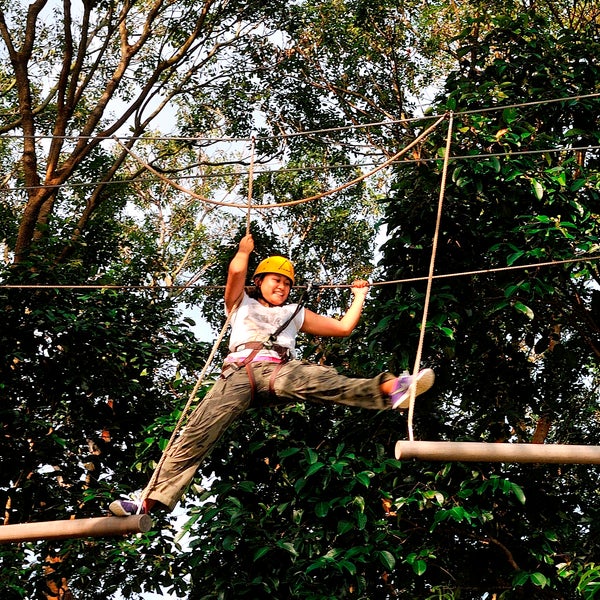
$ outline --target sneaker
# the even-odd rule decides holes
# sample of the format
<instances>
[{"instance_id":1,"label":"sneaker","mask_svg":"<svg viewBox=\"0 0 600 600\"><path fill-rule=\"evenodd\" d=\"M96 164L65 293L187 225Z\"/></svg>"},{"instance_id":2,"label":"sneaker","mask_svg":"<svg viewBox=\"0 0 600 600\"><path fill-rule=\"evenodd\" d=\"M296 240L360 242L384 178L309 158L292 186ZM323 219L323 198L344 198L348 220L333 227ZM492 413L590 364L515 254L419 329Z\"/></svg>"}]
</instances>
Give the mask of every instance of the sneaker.
<instances>
[{"instance_id":1,"label":"sneaker","mask_svg":"<svg viewBox=\"0 0 600 600\"><path fill-rule=\"evenodd\" d=\"M410 389L413 378L413 376L407 373L405 373L397 378L394 388L390 396L392 408L401 410L409 407L411 393ZM435 375L432 369L428 368L420 371L417 376L416 381L416 385L415 396L422 394L431 388L435 379Z\"/></svg>"},{"instance_id":2,"label":"sneaker","mask_svg":"<svg viewBox=\"0 0 600 600\"><path fill-rule=\"evenodd\" d=\"M144 514L148 511L143 510L144 507L137 502L129 500L124 499L120 499L112 502L109 506L109 511L115 516L122 517L140 514Z\"/></svg>"}]
</instances>

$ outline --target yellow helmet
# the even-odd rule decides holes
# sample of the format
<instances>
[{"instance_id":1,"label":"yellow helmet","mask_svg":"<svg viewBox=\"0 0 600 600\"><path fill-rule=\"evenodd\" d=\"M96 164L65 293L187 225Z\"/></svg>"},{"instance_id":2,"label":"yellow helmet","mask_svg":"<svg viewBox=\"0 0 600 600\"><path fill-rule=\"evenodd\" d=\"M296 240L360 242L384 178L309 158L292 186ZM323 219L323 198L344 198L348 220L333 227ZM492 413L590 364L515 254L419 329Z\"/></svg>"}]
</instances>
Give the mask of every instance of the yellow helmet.
<instances>
[{"instance_id":1,"label":"yellow helmet","mask_svg":"<svg viewBox=\"0 0 600 600\"><path fill-rule=\"evenodd\" d=\"M282 256L271 256L261 261L257 267L252 277L253 281L257 275L270 273L279 274L289 278L294 286L295 278L294 267L291 261Z\"/></svg>"}]
</instances>

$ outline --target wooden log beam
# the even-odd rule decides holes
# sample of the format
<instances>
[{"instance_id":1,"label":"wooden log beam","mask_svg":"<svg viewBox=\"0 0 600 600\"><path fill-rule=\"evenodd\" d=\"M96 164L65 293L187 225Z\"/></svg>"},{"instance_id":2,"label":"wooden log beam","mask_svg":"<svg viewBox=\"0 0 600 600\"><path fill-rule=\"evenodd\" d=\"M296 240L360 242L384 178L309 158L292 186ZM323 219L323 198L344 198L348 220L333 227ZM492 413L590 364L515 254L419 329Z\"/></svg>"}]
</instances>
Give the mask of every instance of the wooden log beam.
<instances>
[{"instance_id":1,"label":"wooden log beam","mask_svg":"<svg viewBox=\"0 0 600 600\"><path fill-rule=\"evenodd\" d=\"M152 518L146 514L123 517L104 517L15 524L0 526L0 543L23 542L42 540L54 540L89 537L104 537L121 536L129 534L147 532L152 526Z\"/></svg>"},{"instance_id":2,"label":"wooden log beam","mask_svg":"<svg viewBox=\"0 0 600 600\"><path fill-rule=\"evenodd\" d=\"M431 461L460 462L500 462L533 463L592 464L600 464L600 446L545 444L510 443L460 442L430 441L401 441L396 442L395 455L398 460L418 459Z\"/></svg>"}]
</instances>

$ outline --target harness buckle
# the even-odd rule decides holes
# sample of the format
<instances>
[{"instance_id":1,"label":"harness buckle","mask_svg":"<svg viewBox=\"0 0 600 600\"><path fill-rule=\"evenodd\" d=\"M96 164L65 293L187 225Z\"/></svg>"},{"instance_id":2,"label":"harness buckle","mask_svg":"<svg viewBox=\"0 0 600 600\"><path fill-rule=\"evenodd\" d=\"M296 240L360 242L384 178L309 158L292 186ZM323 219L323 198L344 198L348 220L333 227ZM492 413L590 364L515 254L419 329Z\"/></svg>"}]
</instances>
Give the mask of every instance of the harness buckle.
<instances>
[{"instance_id":1,"label":"harness buckle","mask_svg":"<svg viewBox=\"0 0 600 600\"><path fill-rule=\"evenodd\" d=\"M272 350L274 345L275 339L272 335L262 344L264 349L268 350Z\"/></svg>"}]
</instances>

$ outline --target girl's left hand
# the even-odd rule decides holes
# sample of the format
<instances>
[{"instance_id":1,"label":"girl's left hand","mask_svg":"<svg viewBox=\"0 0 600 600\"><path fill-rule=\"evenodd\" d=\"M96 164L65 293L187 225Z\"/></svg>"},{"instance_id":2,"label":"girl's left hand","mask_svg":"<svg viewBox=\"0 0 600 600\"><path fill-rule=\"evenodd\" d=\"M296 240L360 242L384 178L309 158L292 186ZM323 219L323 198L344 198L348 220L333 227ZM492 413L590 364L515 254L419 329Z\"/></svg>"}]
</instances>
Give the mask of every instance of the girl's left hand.
<instances>
[{"instance_id":1,"label":"girl's left hand","mask_svg":"<svg viewBox=\"0 0 600 600\"><path fill-rule=\"evenodd\" d=\"M365 280L355 280L352 284L351 291L354 296L361 296L364 298L368 294L369 288L369 282Z\"/></svg>"}]
</instances>

